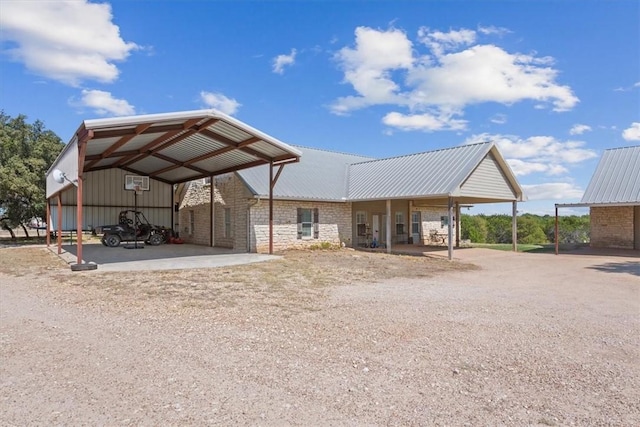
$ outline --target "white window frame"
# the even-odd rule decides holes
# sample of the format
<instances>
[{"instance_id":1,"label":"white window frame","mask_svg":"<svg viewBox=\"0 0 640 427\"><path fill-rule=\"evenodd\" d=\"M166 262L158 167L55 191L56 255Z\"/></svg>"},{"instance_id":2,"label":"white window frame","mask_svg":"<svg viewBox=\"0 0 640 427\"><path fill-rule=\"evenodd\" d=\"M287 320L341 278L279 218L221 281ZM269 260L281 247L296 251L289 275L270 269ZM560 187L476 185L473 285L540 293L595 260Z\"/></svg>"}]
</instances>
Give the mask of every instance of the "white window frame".
<instances>
[{"instance_id":1,"label":"white window frame","mask_svg":"<svg viewBox=\"0 0 640 427\"><path fill-rule=\"evenodd\" d=\"M406 234L407 230L405 226L404 216L404 212L398 210L395 214L395 234L399 236L398 229L398 225L402 225L402 235Z\"/></svg>"},{"instance_id":2,"label":"white window frame","mask_svg":"<svg viewBox=\"0 0 640 427\"><path fill-rule=\"evenodd\" d=\"M301 208L301 218L302 216L301 225L302 232L301 239L314 239L314 226L313 209L309 208ZM305 221L304 219L305 214L309 214L309 221ZM305 227L308 227L308 235L305 234Z\"/></svg>"}]
</instances>

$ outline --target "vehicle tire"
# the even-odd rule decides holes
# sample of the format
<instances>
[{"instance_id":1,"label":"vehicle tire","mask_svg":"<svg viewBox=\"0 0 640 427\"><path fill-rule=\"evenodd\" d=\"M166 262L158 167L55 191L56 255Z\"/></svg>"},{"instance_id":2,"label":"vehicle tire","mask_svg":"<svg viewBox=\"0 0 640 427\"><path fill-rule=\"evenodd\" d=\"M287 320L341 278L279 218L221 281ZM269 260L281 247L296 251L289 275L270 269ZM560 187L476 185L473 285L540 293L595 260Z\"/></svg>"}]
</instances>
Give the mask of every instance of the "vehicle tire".
<instances>
[{"instance_id":1,"label":"vehicle tire","mask_svg":"<svg viewBox=\"0 0 640 427\"><path fill-rule=\"evenodd\" d=\"M108 234L110 235L105 235L102 240L105 245L109 247L117 247L120 245L121 239L119 235L115 234Z\"/></svg>"},{"instance_id":2,"label":"vehicle tire","mask_svg":"<svg viewBox=\"0 0 640 427\"><path fill-rule=\"evenodd\" d=\"M105 246L108 246L105 240L105 236L104 235L101 239L101 243Z\"/></svg>"},{"instance_id":3,"label":"vehicle tire","mask_svg":"<svg viewBox=\"0 0 640 427\"><path fill-rule=\"evenodd\" d=\"M153 246L159 245L163 243L164 242L164 238L162 234L156 233L155 233L149 236L148 243Z\"/></svg>"}]
</instances>

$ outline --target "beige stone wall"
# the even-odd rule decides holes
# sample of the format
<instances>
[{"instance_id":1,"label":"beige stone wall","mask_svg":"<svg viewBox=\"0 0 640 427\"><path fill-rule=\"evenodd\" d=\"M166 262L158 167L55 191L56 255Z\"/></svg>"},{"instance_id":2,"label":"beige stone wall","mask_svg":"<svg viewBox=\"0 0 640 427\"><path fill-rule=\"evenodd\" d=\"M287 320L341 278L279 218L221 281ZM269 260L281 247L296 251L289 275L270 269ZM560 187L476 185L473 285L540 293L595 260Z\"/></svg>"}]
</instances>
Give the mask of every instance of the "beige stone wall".
<instances>
[{"instance_id":1,"label":"beige stone wall","mask_svg":"<svg viewBox=\"0 0 640 427\"><path fill-rule=\"evenodd\" d=\"M179 210L179 236L187 243L203 245L210 245L210 195L211 187L209 184L205 185L200 183L192 183L181 204ZM191 210L194 214L194 222L191 228L190 215Z\"/></svg>"},{"instance_id":2,"label":"beige stone wall","mask_svg":"<svg viewBox=\"0 0 640 427\"><path fill-rule=\"evenodd\" d=\"M634 249L634 206L625 206L623 207L591 207L590 212L590 245L593 247Z\"/></svg>"},{"instance_id":3,"label":"beige stone wall","mask_svg":"<svg viewBox=\"0 0 640 427\"><path fill-rule=\"evenodd\" d=\"M236 174L227 174L222 176L216 177L215 182L216 187L219 197L216 197L214 214L215 242L215 247L224 247L239 250L248 250L247 243L248 224L247 223L250 203L256 203L251 199L252 195ZM224 212L225 208L229 208L231 215L231 236L225 236L225 231Z\"/></svg>"},{"instance_id":4,"label":"beige stone wall","mask_svg":"<svg viewBox=\"0 0 640 427\"><path fill-rule=\"evenodd\" d=\"M447 209L439 207L413 207L411 211L420 211L421 221L421 243L425 245L445 245L446 241L441 240L443 235L448 234L448 226L443 222L441 217L448 215ZM441 239L433 240L431 236L433 232L437 232L440 238ZM455 238L455 227L453 232L454 240Z\"/></svg>"},{"instance_id":5,"label":"beige stone wall","mask_svg":"<svg viewBox=\"0 0 640 427\"><path fill-rule=\"evenodd\" d=\"M351 203L335 202L280 201L276 200L273 207L274 215L274 228L273 232L274 242L274 251L307 247L327 242L334 245L339 245L343 243L350 247L352 230L351 221ZM268 200L262 200L250 208L251 252L266 253L269 249L269 207ZM297 228L297 208L313 209L319 208L319 238L298 239Z\"/></svg>"}]
</instances>

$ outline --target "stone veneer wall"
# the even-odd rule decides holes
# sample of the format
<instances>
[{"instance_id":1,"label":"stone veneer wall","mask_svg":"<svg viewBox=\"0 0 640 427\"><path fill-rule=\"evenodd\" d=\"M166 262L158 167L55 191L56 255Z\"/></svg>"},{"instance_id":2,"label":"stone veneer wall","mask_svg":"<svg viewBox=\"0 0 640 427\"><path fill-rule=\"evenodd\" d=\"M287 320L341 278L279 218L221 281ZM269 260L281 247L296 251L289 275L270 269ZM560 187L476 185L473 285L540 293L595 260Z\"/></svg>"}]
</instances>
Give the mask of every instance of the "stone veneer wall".
<instances>
[{"instance_id":1,"label":"stone veneer wall","mask_svg":"<svg viewBox=\"0 0 640 427\"><path fill-rule=\"evenodd\" d=\"M214 220L215 236L215 247L221 247L230 248L238 250L248 251L247 242L249 208L251 204L257 202L249 199L254 197L236 174L226 174L215 178L215 185L220 197L215 199L215 216ZM225 207L231 209L231 236L225 236L224 211Z\"/></svg>"},{"instance_id":2,"label":"stone veneer wall","mask_svg":"<svg viewBox=\"0 0 640 427\"><path fill-rule=\"evenodd\" d=\"M624 206L622 207L591 207L590 212L590 247L634 249L634 206Z\"/></svg>"},{"instance_id":3,"label":"stone veneer wall","mask_svg":"<svg viewBox=\"0 0 640 427\"><path fill-rule=\"evenodd\" d=\"M344 244L351 246L352 225L351 220L351 203L341 202L334 202L282 201L276 200L273 207L274 215L274 225L273 229L274 251L279 251L287 249L303 248L326 242L336 245ZM251 238L251 252L266 253L269 249L269 207L268 200L262 200L250 208ZM319 209L319 238L297 239L297 208Z\"/></svg>"},{"instance_id":4,"label":"stone veneer wall","mask_svg":"<svg viewBox=\"0 0 640 427\"><path fill-rule=\"evenodd\" d=\"M446 245L446 243L440 242L431 242L431 236L432 230L436 230L439 233L444 234L448 233L448 226L442 223L441 216L448 216L447 208L431 207L422 207L414 206L411 211L420 211L421 225L421 240L423 245ZM454 219L453 237L455 242L455 221Z\"/></svg>"},{"instance_id":5,"label":"stone veneer wall","mask_svg":"<svg viewBox=\"0 0 640 427\"><path fill-rule=\"evenodd\" d=\"M180 227L178 231L181 238L187 243L203 245L210 245L210 197L211 185L195 181L189 184L190 185L180 206L179 211L179 219ZM192 230L190 228L189 211L193 211L195 216L194 226Z\"/></svg>"}]
</instances>

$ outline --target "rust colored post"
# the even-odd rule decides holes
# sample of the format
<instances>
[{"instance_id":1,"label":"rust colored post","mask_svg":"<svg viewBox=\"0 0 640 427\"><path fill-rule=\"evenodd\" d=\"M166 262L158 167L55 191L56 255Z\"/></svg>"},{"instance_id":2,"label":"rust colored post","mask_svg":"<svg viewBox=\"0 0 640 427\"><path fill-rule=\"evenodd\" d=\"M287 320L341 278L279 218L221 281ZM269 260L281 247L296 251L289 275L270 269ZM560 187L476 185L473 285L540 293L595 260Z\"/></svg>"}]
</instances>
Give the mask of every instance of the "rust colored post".
<instances>
[{"instance_id":1,"label":"rust colored post","mask_svg":"<svg viewBox=\"0 0 640 427\"><path fill-rule=\"evenodd\" d=\"M269 168L269 254L273 254L273 189L274 185L273 178L273 162L271 162Z\"/></svg>"},{"instance_id":2,"label":"rust colored post","mask_svg":"<svg viewBox=\"0 0 640 427\"><path fill-rule=\"evenodd\" d=\"M447 208L448 216L448 232L447 237L448 243L447 241L448 251L448 259L453 261L453 223L452 225L453 219L453 198L449 196L448 201L448 210Z\"/></svg>"},{"instance_id":3,"label":"rust colored post","mask_svg":"<svg viewBox=\"0 0 640 427\"><path fill-rule=\"evenodd\" d=\"M455 202L455 216L456 244L456 248L460 248L460 207L459 202Z\"/></svg>"},{"instance_id":4,"label":"rust colored post","mask_svg":"<svg viewBox=\"0 0 640 427\"><path fill-rule=\"evenodd\" d=\"M46 200L46 218L45 220L47 225L46 228L46 244L49 249L50 246L50 233L51 225L50 204L50 200L48 197Z\"/></svg>"},{"instance_id":5,"label":"rust colored post","mask_svg":"<svg viewBox=\"0 0 640 427\"><path fill-rule=\"evenodd\" d=\"M82 264L82 233L83 211L83 201L82 197L83 179L79 174L77 185L77 263L78 265Z\"/></svg>"},{"instance_id":6,"label":"rust colored post","mask_svg":"<svg viewBox=\"0 0 640 427\"><path fill-rule=\"evenodd\" d=\"M559 243L558 239L559 233L558 209L558 207L556 204L555 209L555 228L554 233L555 237L555 254L558 255L559 253Z\"/></svg>"},{"instance_id":7,"label":"rust colored post","mask_svg":"<svg viewBox=\"0 0 640 427\"><path fill-rule=\"evenodd\" d=\"M57 225L57 238L58 254L61 254L62 250L61 245L62 247L62 211L61 192L57 192L57 208L58 212Z\"/></svg>"}]
</instances>

